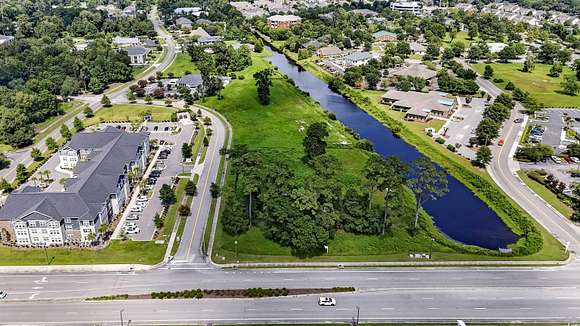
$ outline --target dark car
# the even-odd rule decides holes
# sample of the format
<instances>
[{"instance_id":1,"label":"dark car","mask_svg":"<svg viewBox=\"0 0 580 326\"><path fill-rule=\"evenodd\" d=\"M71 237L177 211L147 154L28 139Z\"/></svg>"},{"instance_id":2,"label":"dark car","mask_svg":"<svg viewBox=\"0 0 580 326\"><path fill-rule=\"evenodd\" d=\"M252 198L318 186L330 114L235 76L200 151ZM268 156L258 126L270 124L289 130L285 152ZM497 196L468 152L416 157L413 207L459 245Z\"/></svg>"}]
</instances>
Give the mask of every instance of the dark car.
<instances>
[{"instance_id":1,"label":"dark car","mask_svg":"<svg viewBox=\"0 0 580 326\"><path fill-rule=\"evenodd\" d=\"M518 118L514 120L514 123L521 123L525 120L522 118Z\"/></svg>"}]
</instances>

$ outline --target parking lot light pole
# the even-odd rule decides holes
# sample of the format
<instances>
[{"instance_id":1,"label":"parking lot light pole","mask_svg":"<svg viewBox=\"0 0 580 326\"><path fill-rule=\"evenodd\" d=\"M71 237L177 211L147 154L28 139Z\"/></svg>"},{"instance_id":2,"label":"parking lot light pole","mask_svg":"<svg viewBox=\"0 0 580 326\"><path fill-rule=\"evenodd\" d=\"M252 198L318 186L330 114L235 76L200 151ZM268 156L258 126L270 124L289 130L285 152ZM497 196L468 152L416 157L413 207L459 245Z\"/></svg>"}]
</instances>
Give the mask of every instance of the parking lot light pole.
<instances>
[{"instance_id":1,"label":"parking lot light pole","mask_svg":"<svg viewBox=\"0 0 580 326\"><path fill-rule=\"evenodd\" d=\"M124 309L121 309L120 312L120 320L121 326L124 326L123 317L123 315Z\"/></svg>"},{"instance_id":2,"label":"parking lot light pole","mask_svg":"<svg viewBox=\"0 0 580 326\"><path fill-rule=\"evenodd\" d=\"M239 264L238 248L238 240L236 240L234 241L235 249L236 260Z\"/></svg>"},{"instance_id":3,"label":"parking lot light pole","mask_svg":"<svg viewBox=\"0 0 580 326\"><path fill-rule=\"evenodd\" d=\"M432 259L432 254L433 244L435 241L435 239L433 238L431 238L430 247L429 259Z\"/></svg>"}]
</instances>

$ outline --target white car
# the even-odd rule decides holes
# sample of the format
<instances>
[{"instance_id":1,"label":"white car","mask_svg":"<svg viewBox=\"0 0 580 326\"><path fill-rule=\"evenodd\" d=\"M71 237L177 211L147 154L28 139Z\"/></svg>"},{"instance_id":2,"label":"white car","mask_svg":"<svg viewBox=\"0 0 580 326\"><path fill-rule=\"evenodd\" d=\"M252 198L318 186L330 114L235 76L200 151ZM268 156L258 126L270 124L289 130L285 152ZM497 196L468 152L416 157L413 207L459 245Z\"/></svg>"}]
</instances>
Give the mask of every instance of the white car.
<instances>
[{"instance_id":1,"label":"white car","mask_svg":"<svg viewBox=\"0 0 580 326\"><path fill-rule=\"evenodd\" d=\"M138 202L144 202L148 201L148 197L144 195L140 196L137 199Z\"/></svg>"},{"instance_id":2,"label":"white car","mask_svg":"<svg viewBox=\"0 0 580 326\"><path fill-rule=\"evenodd\" d=\"M574 163L580 163L580 159L576 157L570 157L570 160Z\"/></svg>"},{"instance_id":3,"label":"white car","mask_svg":"<svg viewBox=\"0 0 580 326\"><path fill-rule=\"evenodd\" d=\"M137 226L135 222L127 222L124 224L124 228L127 229L138 227Z\"/></svg>"},{"instance_id":4,"label":"white car","mask_svg":"<svg viewBox=\"0 0 580 326\"><path fill-rule=\"evenodd\" d=\"M137 214L129 214L131 215L127 216L126 220L130 221L139 220L140 216Z\"/></svg>"},{"instance_id":5,"label":"white car","mask_svg":"<svg viewBox=\"0 0 580 326\"><path fill-rule=\"evenodd\" d=\"M4 291L0 291L0 299L2 299L6 298L7 294L8 293Z\"/></svg>"},{"instance_id":6,"label":"white car","mask_svg":"<svg viewBox=\"0 0 580 326\"><path fill-rule=\"evenodd\" d=\"M140 231L139 227L134 227L136 228L131 228L126 230L125 232L128 234L138 234Z\"/></svg>"},{"instance_id":7,"label":"white car","mask_svg":"<svg viewBox=\"0 0 580 326\"><path fill-rule=\"evenodd\" d=\"M551 156L552 161L557 164L561 164L562 163L562 159L559 157L555 156Z\"/></svg>"},{"instance_id":8,"label":"white car","mask_svg":"<svg viewBox=\"0 0 580 326\"><path fill-rule=\"evenodd\" d=\"M135 204L137 208L138 207L145 208L147 206L147 202L140 201Z\"/></svg>"},{"instance_id":9,"label":"white car","mask_svg":"<svg viewBox=\"0 0 580 326\"><path fill-rule=\"evenodd\" d=\"M130 211L135 213L139 212L143 212L143 207L141 206L136 206L132 207Z\"/></svg>"},{"instance_id":10,"label":"white car","mask_svg":"<svg viewBox=\"0 0 580 326\"><path fill-rule=\"evenodd\" d=\"M318 305L321 306L336 306L336 301L334 298L326 297L320 297L318 301Z\"/></svg>"}]
</instances>

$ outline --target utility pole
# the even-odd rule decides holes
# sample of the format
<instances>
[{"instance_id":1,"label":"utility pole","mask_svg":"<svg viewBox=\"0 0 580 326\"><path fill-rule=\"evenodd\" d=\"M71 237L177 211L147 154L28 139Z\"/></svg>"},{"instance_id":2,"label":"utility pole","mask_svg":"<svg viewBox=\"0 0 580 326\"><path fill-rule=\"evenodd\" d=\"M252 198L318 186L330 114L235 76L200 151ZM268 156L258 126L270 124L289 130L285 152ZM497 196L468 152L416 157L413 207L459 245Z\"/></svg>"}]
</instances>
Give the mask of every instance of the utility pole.
<instances>
[{"instance_id":1,"label":"utility pole","mask_svg":"<svg viewBox=\"0 0 580 326\"><path fill-rule=\"evenodd\" d=\"M47 248L45 244L44 248L46 260L46 264L49 265L49 260L47 250Z\"/></svg>"},{"instance_id":2,"label":"utility pole","mask_svg":"<svg viewBox=\"0 0 580 326\"><path fill-rule=\"evenodd\" d=\"M120 320L121 326L124 326L123 317L123 315L124 309L121 309L120 312Z\"/></svg>"}]
</instances>

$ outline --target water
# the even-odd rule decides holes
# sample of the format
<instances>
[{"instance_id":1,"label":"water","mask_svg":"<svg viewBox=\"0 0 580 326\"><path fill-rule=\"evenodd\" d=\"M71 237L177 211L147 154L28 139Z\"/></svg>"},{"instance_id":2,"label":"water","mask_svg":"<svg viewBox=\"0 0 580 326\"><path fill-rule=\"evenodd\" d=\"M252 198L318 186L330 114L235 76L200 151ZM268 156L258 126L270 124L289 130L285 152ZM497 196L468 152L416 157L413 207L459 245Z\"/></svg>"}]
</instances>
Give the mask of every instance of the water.
<instances>
[{"instance_id":1,"label":"water","mask_svg":"<svg viewBox=\"0 0 580 326\"><path fill-rule=\"evenodd\" d=\"M489 207L479 199L464 185L450 175L447 175L449 192L438 200L428 202L422 206L433 218L435 225L444 233L451 238L465 244L475 245L491 249L504 248L508 245L517 241L517 237ZM294 81L297 87L306 92L325 109L335 113L337 117L342 123L373 143L375 151L386 156L395 155L408 163L422 155L413 147L394 135L391 131L347 99L328 88L326 83L310 73L301 69L292 63L282 54L274 52L270 59L272 64Z\"/></svg>"}]
</instances>

